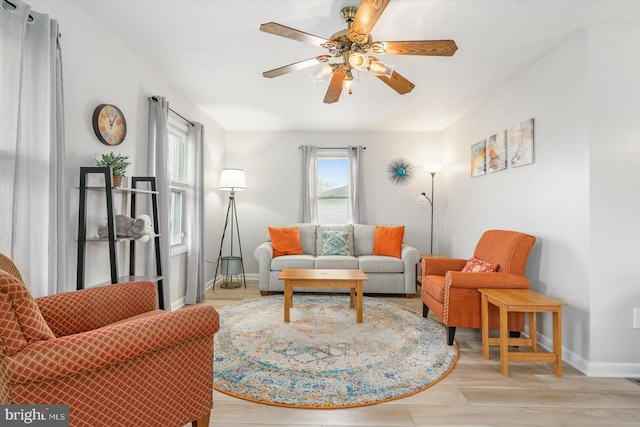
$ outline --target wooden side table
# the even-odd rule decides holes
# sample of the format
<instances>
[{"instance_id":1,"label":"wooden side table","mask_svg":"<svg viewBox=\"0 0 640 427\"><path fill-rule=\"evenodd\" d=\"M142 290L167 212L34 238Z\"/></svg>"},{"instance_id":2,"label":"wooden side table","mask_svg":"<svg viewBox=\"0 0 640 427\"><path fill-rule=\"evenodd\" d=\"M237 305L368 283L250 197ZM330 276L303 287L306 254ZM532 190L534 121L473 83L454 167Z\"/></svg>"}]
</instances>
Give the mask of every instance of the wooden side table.
<instances>
[{"instance_id":1,"label":"wooden side table","mask_svg":"<svg viewBox=\"0 0 640 427\"><path fill-rule=\"evenodd\" d=\"M500 368L502 375L508 376L508 361L534 361L553 362L553 368L554 376L562 377L562 333L561 314L562 306L566 306L566 303L527 289L477 289L481 293L482 337L482 354L485 359L489 359L489 345L500 345ZM549 312L553 314L553 351L549 353L545 352L537 352L537 343L536 312ZM507 319L509 311L529 313L529 338L510 338ZM500 338L489 337L488 320L488 306L489 302L500 309ZM516 346L529 346L529 352L508 352L509 345Z\"/></svg>"}]
</instances>

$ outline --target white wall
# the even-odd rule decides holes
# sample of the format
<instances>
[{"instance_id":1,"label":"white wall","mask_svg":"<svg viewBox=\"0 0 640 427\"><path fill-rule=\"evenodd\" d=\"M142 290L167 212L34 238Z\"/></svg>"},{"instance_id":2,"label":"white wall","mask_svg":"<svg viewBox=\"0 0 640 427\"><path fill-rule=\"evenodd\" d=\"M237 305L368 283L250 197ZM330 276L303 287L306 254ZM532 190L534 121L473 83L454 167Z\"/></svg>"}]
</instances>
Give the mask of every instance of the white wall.
<instances>
[{"instance_id":1,"label":"white wall","mask_svg":"<svg viewBox=\"0 0 640 427\"><path fill-rule=\"evenodd\" d=\"M257 275L258 267L253 255L255 248L267 239L267 225L282 225L297 222L300 196L301 155L298 147L302 144L333 147L352 145L366 145L364 169L367 177L365 186L366 222L374 224L396 224L405 225L405 241L424 252L428 251L429 233L429 213L425 207L414 202L421 191L430 192L430 177L422 167L426 163L440 162L439 133L396 132L230 132L226 134L225 167L237 167L245 169L248 191L235 193L245 266L245 272ZM408 159L415 166L415 178L404 186L393 185L387 178L386 167L391 160L402 157ZM222 226L225 219L221 217L213 220Z\"/></svg>"},{"instance_id":2,"label":"white wall","mask_svg":"<svg viewBox=\"0 0 640 427\"><path fill-rule=\"evenodd\" d=\"M640 207L640 172L637 163L640 153L640 56L636 43L640 38L640 29L636 26L602 26L591 27L589 31L590 153L590 207L591 225L590 290L592 303L591 312L591 361L597 364L594 370L608 372L612 362L635 364L637 377L640 372L640 329L632 329L632 309L640 307L640 273L635 263L640 252L640 228L638 218Z\"/></svg>"},{"instance_id":3,"label":"white wall","mask_svg":"<svg viewBox=\"0 0 640 427\"><path fill-rule=\"evenodd\" d=\"M207 211L215 215L220 211L221 206L217 198L210 196L212 185L211 176L218 175L224 153L224 132L219 125L184 97L126 46L79 9L74 3L65 1L29 1L33 10L48 14L60 23L64 86L67 177L70 192L69 208L70 218L68 244L69 290L75 289L75 274L76 270L79 166L95 166L92 160L96 155L112 151L130 156L131 164L127 176L147 175L148 119L148 97L155 95L165 96L173 109L191 120L203 123L205 127L206 144L205 165ZM127 119L128 131L125 141L119 146L111 147L101 144L94 135L91 120L94 108L100 103L111 103L121 108ZM109 280L108 252L106 245L93 243L87 249L87 272L85 282L87 286ZM179 267L185 263L175 258L171 265L177 268L172 273L170 297L172 302L179 301L184 294L184 269ZM101 199L89 202L98 212L92 212L88 219L88 233L94 232L105 218L104 205L99 209ZM119 274L124 274L126 265L121 262ZM217 237L217 230L208 230L213 239ZM116 201L118 208L127 208Z\"/></svg>"},{"instance_id":4,"label":"white wall","mask_svg":"<svg viewBox=\"0 0 640 427\"><path fill-rule=\"evenodd\" d=\"M637 211L639 200L628 195L637 194L638 172L632 164L632 150L637 152L638 118L640 112L638 92L638 52L631 48L631 40L638 40L637 29L582 30L443 132L443 154L448 168L441 174L446 186L446 202L441 206L442 232L436 233L445 254L467 258L483 230L494 228L515 229L538 237L527 266L531 288L569 303L563 311L563 342L566 360L583 371L595 375L628 375L640 372L640 330L631 329L631 307L640 306L637 272L632 269L632 257L638 253L638 226L631 213ZM535 163L473 178L469 174L470 145L527 118L535 118ZM539 331L543 342L549 343L552 333L550 316L543 316ZM619 49L608 50L625 39Z\"/></svg>"}]
</instances>

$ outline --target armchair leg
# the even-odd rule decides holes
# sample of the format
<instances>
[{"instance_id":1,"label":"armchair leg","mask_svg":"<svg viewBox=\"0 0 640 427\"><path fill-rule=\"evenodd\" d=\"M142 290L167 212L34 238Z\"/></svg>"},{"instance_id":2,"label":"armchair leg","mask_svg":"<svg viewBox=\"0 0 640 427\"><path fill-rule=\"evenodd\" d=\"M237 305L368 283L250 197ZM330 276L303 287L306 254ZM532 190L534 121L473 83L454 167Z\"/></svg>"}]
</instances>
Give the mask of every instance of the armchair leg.
<instances>
[{"instance_id":1,"label":"armchair leg","mask_svg":"<svg viewBox=\"0 0 640 427\"><path fill-rule=\"evenodd\" d=\"M423 318L427 318L428 317L429 307L425 304L423 302L423 315L422 313Z\"/></svg>"},{"instance_id":2,"label":"armchair leg","mask_svg":"<svg viewBox=\"0 0 640 427\"><path fill-rule=\"evenodd\" d=\"M457 327L448 327L447 332L447 340L449 346L453 345L456 328Z\"/></svg>"},{"instance_id":3,"label":"armchair leg","mask_svg":"<svg viewBox=\"0 0 640 427\"><path fill-rule=\"evenodd\" d=\"M510 338L520 338L521 334L521 332L519 331L509 331L509 334Z\"/></svg>"},{"instance_id":4,"label":"armchair leg","mask_svg":"<svg viewBox=\"0 0 640 427\"><path fill-rule=\"evenodd\" d=\"M210 415L210 411L207 412L207 413L198 419L194 421L192 421L192 427L208 427L209 425Z\"/></svg>"}]
</instances>

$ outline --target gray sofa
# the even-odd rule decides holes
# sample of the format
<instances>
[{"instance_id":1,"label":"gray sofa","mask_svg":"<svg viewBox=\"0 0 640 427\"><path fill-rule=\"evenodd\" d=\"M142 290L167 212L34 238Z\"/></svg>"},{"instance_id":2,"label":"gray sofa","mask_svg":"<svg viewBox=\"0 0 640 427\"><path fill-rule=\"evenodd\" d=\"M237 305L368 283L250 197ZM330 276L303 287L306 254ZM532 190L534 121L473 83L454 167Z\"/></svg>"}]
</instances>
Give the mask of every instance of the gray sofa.
<instances>
[{"instance_id":1,"label":"gray sofa","mask_svg":"<svg viewBox=\"0 0 640 427\"><path fill-rule=\"evenodd\" d=\"M281 292L285 289L283 282L277 278L283 269L360 269L370 278L364 285L364 293L397 294L404 294L408 297L414 297L416 290L416 265L421 257L419 251L413 247L402 243L401 258L373 255L373 248L375 225L360 224L350 225L328 225L294 224L299 230L303 255L286 255L273 258L273 247L271 241L264 242L255 250L254 255L259 264L259 289L262 295L267 295L273 292ZM349 230L351 255L322 255L322 230L340 228ZM305 288L305 291L334 292L337 289Z\"/></svg>"}]
</instances>

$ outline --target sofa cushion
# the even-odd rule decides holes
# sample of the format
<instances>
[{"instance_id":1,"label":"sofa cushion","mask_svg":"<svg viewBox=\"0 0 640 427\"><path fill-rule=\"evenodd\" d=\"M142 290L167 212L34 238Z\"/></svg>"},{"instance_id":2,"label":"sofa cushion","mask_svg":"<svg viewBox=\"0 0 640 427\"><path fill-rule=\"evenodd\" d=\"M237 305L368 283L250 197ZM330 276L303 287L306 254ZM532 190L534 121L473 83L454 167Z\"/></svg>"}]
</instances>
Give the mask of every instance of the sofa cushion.
<instances>
[{"instance_id":1,"label":"sofa cushion","mask_svg":"<svg viewBox=\"0 0 640 427\"><path fill-rule=\"evenodd\" d=\"M0 331L3 343L4 350L7 355L15 354L31 342L56 338L42 316L39 308L26 287L18 278L0 269L0 302L3 315Z\"/></svg>"},{"instance_id":2,"label":"sofa cushion","mask_svg":"<svg viewBox=\"0 0 640 427\"><path fill-rule=\"evenodd\" d=\"M278 257L272 259L271 264L271 271L280 271L284 269L313 269L314 265L315 257L312 255L302 254L304 255L287 255Z\"/></svg>"},{"instance_id":3,"label":"sofa cushion","mask_svg":"<svg viewBox=\"0 0 640 427\"><path fill-rule=\"evenodd\" d=\"M297 225L299 229L301 243L304 254L313 255L317 255L316 248L316 225L307 223L299 223Z\"/></svg>"},{"instance_id":4,"label":"sofa cushion","mask_svg":"<svg viewBox=\"0 0 640 427\"><path fill-rule=\"evenodd\" d=\"M348 256L352 255L349 245L349 234L348 230L334 230L324 229L322 232L322 240L323 242L321 255L337 255Z\"/></svg>"},{"instance_id":5,"label":"sofa cushion","mask_svg":"<svg viewBox=\"0 0 640 427\"><path fill-rule=\"evenodd\" d=\"M353 228L354 230L354 242L355 256L369 255L373 255L373 247L374 241L375 225L361 224L354 224Z\"/></svg>"},{"instance_id":6,"label":"sofa cushion","mask_svg":"<svg viewBox=\"0 0 640 427\"><path fill-rule=\"evenodd\" d=\"M397 258L401 258L401 249L404 233L404 226L393 227L375 226L374 239L373 255L392 256Z\"/></svg>"},{"instance_id":7,"label":"sofa cushion","mask_svg":"<svg viewBox=\"0 0 640 427\"><path fill-rule=\"evenodd\" d=\"M399 258L383 256L364 255L359 257L358 256L359 265L359 269L366 273L404 273L404 262Z\"/></svg>"},{"instance_id":8,"label":"sofa cushion","mask_svg":"<svg viewBox=\"0 0 640 427\"><path fill-rule=\"evenodd\" d=\"M500 265L481 260L475 256L469 259L463 268L462 272L496 272L499 266Z\"/></svg>"},{"instance_id":9,"label":"sofa cushion","mask_svg":"<svg viewBox=\"0 0 640 427\"><path fill-rule=\"evenodd\" d=\"M350 224L324 224L317 226L316 237L316 255L323 255L323 237L324 231L330 230L339 231L347 231L349 254L352 255L354 254L353 243L353 226Z\"/></svg>"},{"instance_id":10,"label":"sofa cushion","mask_svg":"<svg viewBox=\"0 0 640 427\"><path fill-rule=\"evenodd\" d=\"M273 247L273 258L285 255L299 255L303 254L298 227L280 228L268 227L269 233Z\"/></svg>"},{"instance_id":11,"label":"sofa cushion","mask_svg":"<svg viewBox=\"0 0 640 427\"><path fill-rule=\"evenodd\" d=\"M358 259L354 257L350 256L345 256L328 255L324 256L320 256L316 257L315 264L315 269L358 269Z\"/></svg>"},{"instance_id":12,"label":"sofa cushion","mask_svg":"<svg viewBox=\"0 0 640 427\"><path fill-rule=\"evenodd\" d=\"M422 291L427 293L438 301L442 303L444 302L445 276L440 276L431 275L427 276L423 276L422 287Z\"/></svg>"}]
</instances>

